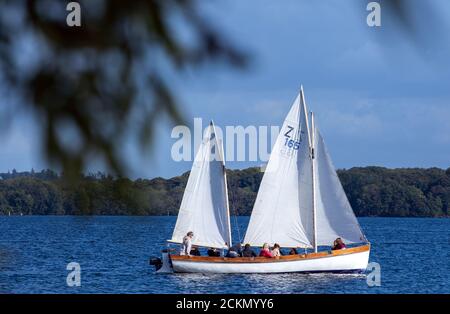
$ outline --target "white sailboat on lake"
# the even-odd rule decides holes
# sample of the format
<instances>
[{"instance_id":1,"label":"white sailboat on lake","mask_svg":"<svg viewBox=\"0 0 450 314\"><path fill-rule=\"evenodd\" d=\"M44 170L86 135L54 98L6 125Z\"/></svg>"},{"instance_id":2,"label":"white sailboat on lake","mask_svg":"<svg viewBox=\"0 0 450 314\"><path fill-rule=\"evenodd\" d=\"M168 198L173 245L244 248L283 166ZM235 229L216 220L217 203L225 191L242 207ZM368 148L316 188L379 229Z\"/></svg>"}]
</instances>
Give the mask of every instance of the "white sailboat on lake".
<instances>
[{"instance_id":1,"label":"white sailboat on lake","mask_svg":"<svg viewBox=\"0 0 450 314\"><path fill-rule=\"evenodd\" d=\"M334 168L322 137L315 125L313 113L308 116L302 87L287 116L274 146L258 192L244 241L255 247L260 247L265 243L273 244L277 243L283 248L304 248L304 254L287 255L276 258L256 257L251 258L241 257L234 258L198 256L181 256L164 251L160 272L244 273L321 272L360 272L366 269L370 252L370 245L364 236L347 198ZM231 233L225 168L222 142L216 138L214 126L211 122L206 132L192 169L184 195L173 236L169 242L181 243L183 237L189 231L194 231L193 245L223 249L231 246ZM330 250L329 247L338 236L351 247L340 250Z\"/></svg>"}]
</instances>

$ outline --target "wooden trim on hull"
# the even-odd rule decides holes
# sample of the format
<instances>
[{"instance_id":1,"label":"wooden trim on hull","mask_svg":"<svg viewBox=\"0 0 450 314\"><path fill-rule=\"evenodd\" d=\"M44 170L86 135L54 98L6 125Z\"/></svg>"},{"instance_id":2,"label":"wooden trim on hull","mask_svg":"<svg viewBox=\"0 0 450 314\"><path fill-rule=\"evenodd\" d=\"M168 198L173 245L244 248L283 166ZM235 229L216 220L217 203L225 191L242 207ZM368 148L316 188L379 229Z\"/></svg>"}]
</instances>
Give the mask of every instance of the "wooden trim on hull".
<instances>
[{"instance_id":1,"label":"wooden trim on hull","mask_svg":"<svg viewBox=\"0 0 450 314\"><path fill-rule=\"evenodd\" d=\"M370 250L370 244L339 250L326 251L315 253L304 254L290 255L286 255L275 258L257 257L238 257L234 258L220 257L198 256L190 256L170 255L170 259L173 261L194 262L209 263L236 263L234 264L243 263L275 263L295 261L306 260L318 259L342 255L347 255L355 253L365 252Z\"/></svg>"}]
</instances>

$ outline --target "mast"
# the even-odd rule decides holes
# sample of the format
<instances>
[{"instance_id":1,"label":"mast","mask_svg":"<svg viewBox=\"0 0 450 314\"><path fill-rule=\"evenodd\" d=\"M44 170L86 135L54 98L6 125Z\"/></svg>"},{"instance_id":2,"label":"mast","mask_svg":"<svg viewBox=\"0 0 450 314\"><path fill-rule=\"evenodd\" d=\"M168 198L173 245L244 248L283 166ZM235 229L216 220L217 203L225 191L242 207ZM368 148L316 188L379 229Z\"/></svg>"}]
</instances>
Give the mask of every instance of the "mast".
<instances>
[{"instance_id":1,"label":"mast","mask_svg":"<svg viewBox=\"0 0 450 314\"><path fill-rule=\"evenodd\" d=\"M230 210L229 207L228 195L227 180L226 174L226 170L225 163L223 167L224 175L224 182L226 198L226 207L228 223L229 227L228 229L229 237L229 241L228 245L229 249L232 245L231 228Z\"/></svg>"},{"instance_id":2,"label":"mast","mask_svg":"<svg viewBox=\"0 0 450 314\"><path fill-rule=\"evenodd\" d=\"M313 239L312 244L315 252L317 252L317 238L316 215L316 199L315 194L316 196L315 173L315 158L314 153L315 129L313 113L311 111L311 128L309 127L308 114L306 107L306 103L304 94L303 85L301 85L301 99L306 120L307 136L308 141L310 150L311 166L312 174L312 219Z\"/></svg>"},{"instance_id":3,"label":"mast","mask_svg":"<svg viewBox=\"0 0 450 314\"><path fill-rule=\"evenodd\" d=\"M312 111L311 114L311 130L312 128L311 137L311 155L312 163L311 161L312 173L312 200L313 222L313 242L314 252L317 252L317 240L316 207L316 193L315 172L315 149L314 145L315 141L315 128L314 115Z\"/></svg>"}]
</instances>

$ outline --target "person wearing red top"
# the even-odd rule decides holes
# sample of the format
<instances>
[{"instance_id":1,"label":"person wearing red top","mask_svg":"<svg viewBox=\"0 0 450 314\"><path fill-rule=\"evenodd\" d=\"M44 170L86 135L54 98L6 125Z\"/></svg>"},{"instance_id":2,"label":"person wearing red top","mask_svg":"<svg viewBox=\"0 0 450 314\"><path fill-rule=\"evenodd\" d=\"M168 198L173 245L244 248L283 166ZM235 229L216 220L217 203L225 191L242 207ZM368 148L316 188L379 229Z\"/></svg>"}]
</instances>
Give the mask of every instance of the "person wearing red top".
<instances>
[{"instance_id":1,"label":"person wearing red top","mask_svg":"<svg viewBox=\"0 0 450 314\"><path fill-rule=\"evenodd\" d=\"M269 245L266 243L265 242L260 252L259 256L262 257L272 258L273 256L269 249Z\"/></svg>"},{"instance_id":2,"label":"person wearing red top","mask_svg":"<svg viewBox=\"0 0 450 314\"><path fill-rule=\"evenodd\" d=\"M334 242L334 244L332 248L332 250L336 250L345 249L346 247L346 246L342 240L341 238L337 238Z\"/></svg>"}]
</instances>

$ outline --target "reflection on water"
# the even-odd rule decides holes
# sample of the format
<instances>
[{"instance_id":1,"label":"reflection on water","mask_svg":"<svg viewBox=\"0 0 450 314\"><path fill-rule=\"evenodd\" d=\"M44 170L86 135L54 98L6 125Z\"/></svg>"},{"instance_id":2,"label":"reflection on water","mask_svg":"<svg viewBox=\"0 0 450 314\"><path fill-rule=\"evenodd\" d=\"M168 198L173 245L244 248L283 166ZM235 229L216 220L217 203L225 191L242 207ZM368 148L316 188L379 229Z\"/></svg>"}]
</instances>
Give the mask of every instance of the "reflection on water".
<instances>
[{"instance_id":1,"label":"reflection on water","mask_svg":"<svg viewBox=\"0 0 450 314\"><path fill-rule=\"evenodd\" d=\"M232 287L237 291L232 291L226 289L228 293L305 293L315 293L322 292L327 293L337 285L342 285L342 291L333 291L336 292L345 292L345 287L350 283L354 283L355 280L365 284L366 280L366 274L343 274L321 273L302 274L296 273L292 274L286 273L281 274L169 274L164 276L170 276L175 288L181 291L191 291L192 287L213 291L217 293L221 291L212 286ZM258 287L258 291L253 291L254 287Z\"/></svg>"}]
</instances>

